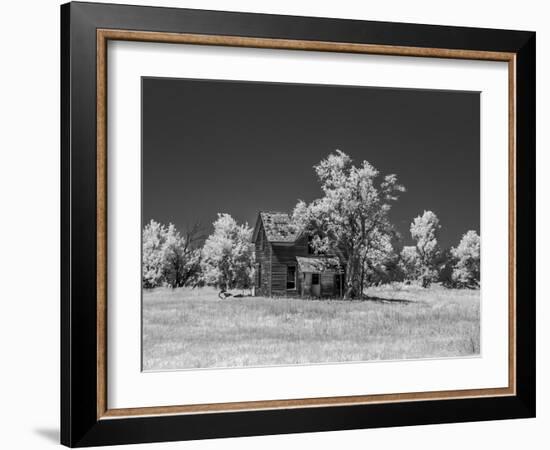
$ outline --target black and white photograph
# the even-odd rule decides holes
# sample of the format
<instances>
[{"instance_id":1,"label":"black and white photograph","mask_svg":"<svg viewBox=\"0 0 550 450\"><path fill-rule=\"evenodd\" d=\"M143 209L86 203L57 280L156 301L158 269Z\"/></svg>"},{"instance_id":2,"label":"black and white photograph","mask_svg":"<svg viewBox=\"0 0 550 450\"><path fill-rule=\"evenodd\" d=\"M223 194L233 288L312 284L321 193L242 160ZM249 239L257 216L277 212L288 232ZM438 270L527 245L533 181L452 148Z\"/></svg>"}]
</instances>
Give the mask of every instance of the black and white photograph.
<instances>
[{"instance_id":1,"label":"black and white photograph","mask_svg":"<svg viewBox=\"0 0 550 450\"><path fill-rule=\"evenodd\" d=\"M142 77L142 371L270 366L438 358L477 357L481 353L480 330L480 92L437 90L170 78Z\"/></svg>"},{"instance_id":2,"label":"black and white photograph","mask_svg":"<svg viewBox=\"0 0 550 450\"><path fill-rule=\"evenodd\" d=\"M276 0L135 0L29 1L3 4L2 147L0 154L2 205L2 429L0 447L9 450L46 450L54 447L209 450L369 450L544 449L550 430L550 361L550 327L544 324L550 316L550 210L545 192L550 192L550 80L548 14L544 2L483 2L467 0L451 5L433 0L377 2Z\"/></svg>"}]
</instances>

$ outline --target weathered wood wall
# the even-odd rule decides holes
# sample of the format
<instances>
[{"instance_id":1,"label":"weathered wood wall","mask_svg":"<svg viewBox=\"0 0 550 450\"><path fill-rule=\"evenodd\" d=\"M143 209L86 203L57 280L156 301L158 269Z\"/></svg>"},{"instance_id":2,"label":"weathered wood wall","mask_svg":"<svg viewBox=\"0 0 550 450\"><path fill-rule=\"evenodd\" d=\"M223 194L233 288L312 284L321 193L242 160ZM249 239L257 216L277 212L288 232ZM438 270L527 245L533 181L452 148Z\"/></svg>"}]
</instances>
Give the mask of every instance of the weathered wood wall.
<instances>
[{"instance_id":1,"label":"weathered wood wall","mask_svg":"<svg viewBox=\"0 0 550 450\"><path fill-rule=\"evenodd\" d=\"M255 282L256 286L256 295L265 296L270 296L271 294L270 290L271 280L271 245L267 240L263 225L260 225L260 227L255 245L256 267L256 278ZM259 279L258 269L261 265L261 279Z\"/></svg>"},{"instance_id":2,"label":"weathered wood wall","mask_svg":"<svg viewBox=\"0 0 550 450\"><path fill-rule=\"evenodd\" d=\"M271 273L271 282L272 288L271 295L278 296L298 296L300 292L300 278L297 266L296 256L308 256L308 247L307 238L302 238L291 244L272 244ZM296 279L296 290L287 290L287 265L295 265L297 274Z\"/></svg>"},{"instance_id":3,"label":"weathered wood wall","mask_svg":"<svg viewBox=\"0 0 550 450\"><path fill-rule=\"evenodd\" d=\"M267 241L266 234L262 223L258 232L258 237L255 244L256 264L256 295L265 296L296 296L311 297L311 273L300 272L296 260L297 256L305 257L310 256L309 251L307 237L301 238L294 243L284 244L271 243ZM320 275L320 297L338 297L339 289L335 282L335 272L325 272ZM287 289L287 267L290 265L296 266L296 289L292 290ZM261 280L258 272L259 266L261 266Z\"/></svg>"},{"instance_id":4,"label":"weathered wood wall","mask_svg":"<svg viewBox=\"0 0 550 450\"><path fill-rule=\"evenodd\" d=\"M321 289L321 297L334 297L334 278L335 272L323 272L320 277Z\"/></svg>"},{"instance_id":5,"label":"weathered wood wall","mask_svg":"<svg viewBox=\"0 0 550 450\"><path fill-rule=\"evenodd\" d=\"M304 297L310 297L311 295L311 284L312 278L311 273L305 273L299 272L299 277L301 280L301 296Z\"/></svg>"},{"instance_id":6,"label":"weathered wood wall","mask_svg":"<svg viewBox=\"0 0 550 450\"><path fill-rule=\"evenodd\" d=\"M339 286L336 285L335 280L336 272L324 272L320 274L320 297L326 297L337 298L340 296L339 291ZM299 272L298 276L302 281L300 292L302 297L312 297L312 273L307 273Z\"/></svg>"}]
</instances>

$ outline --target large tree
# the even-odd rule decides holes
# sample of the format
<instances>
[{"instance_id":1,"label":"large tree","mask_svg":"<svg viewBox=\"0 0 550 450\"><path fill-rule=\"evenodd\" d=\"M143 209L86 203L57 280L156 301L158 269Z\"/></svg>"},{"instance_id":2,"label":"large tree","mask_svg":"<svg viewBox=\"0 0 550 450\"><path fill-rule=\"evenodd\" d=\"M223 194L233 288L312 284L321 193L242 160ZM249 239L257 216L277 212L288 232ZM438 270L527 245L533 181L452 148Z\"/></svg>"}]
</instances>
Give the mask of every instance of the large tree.
<instances>
[{"instance_id":1,"label":"large tree","mask_svg":"<svg viewBox=\"0 0 550 450\"><path fill-rule=\"evenodd\" d=\"M223 289L242 288L250 287L253 276L253 247L251 241L252 229L246 224L240 225L228 214L218 214L218 219L213 223L214 231L207 239L202 250L201 266L204 280L207 284L216 286Z\"/></svg>"},{"instance_id":2,"label":"large tree","mask_svg":"<svg viewBox=\"0 0 550 450\"><path fill-rule=\"evenodd\" d=\"M144 228L142 234L142 284L144 288L150 288L157 287L163 284L164 274L164 248L166 240L166 226L152 219Z\"/></svg>"},{"instance_id":3,"label":"large tree","mask_svg":"<svg viewBox=\"0 0 550 450\"><path fill-rule=\"evenodd\" d=\"M475 231L471 230L464 234L458 246L450 250L456 262L453 267L452 279L455 284L461 287L478 287L480 282L480 237Z\"/></svg>"},{"instance_id":4,"label":"large tree","mask_svg":"<svg viewBox=\"0 0 550 450\"><path fill-rule=\"evenodd\" d=\"M438 278L438 268L437 259L440 252L437 239L439 230L441 228L436 214L431 211L425 211L422 215L415 218L411 224L410 229L412 238L416 241L417 263L418 275L423 287L427 287Z\"/></svg>"},{"instance_id":5,"label":"large tree","mask_svg":"<svg viewBox=\"0 0 550 450\"><path fill-rule=\"evenodd\" d=\"M383 261L392 251L393 229L388 216L392 202L396 201L399 193L406 189L398 184L396 175L387 175L380 180L378 171L367 160L358 166L353 165L352 159L342 151L337 150L314 167L322 188L323 196L307 204L302 201L298 202L293 213L293 220L311 236L311 244L317 254L335 254L346 269L345 290L345 298L354 298L361 294L365 276L370 270L381 265Z\"/></svg>"},{"instance_id":6,"label":"large tree","mask_svg":"<svg viewBox=\"0 0 550 450\"><path fill-rule=\"evenodd\" d=\"M182 235L172 223L167 226L152 220L144 227L142 241L142 284L145 289L164 285L172 287L182 287L195 281L199 270L200 252L197 247L201 239L201 227L197 224L187 230Z\"/></svg>"},{"instance_id":7,"label":"large tree","mask_svg":"<svg viewBox=\"0 0 550 450\"><path fill-rule=\"evenodd\" d=\"M200 270L200 249L196 246L204 239L201 233L201 228L198 223L188 228L182 235L172 223L167 227L166 240L164 250L164 271L165 283L172 287L179 287L196 284Z\"/></svg>"}]
</instances>

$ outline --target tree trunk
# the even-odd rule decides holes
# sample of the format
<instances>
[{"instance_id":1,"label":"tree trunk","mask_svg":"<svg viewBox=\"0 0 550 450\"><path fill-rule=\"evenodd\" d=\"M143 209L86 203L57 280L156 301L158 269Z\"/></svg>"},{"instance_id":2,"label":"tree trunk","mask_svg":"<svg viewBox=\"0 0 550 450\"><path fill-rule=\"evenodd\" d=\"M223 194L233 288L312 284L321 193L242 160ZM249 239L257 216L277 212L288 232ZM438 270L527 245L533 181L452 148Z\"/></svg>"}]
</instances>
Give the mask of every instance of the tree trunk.
<instances>
[{"instance_id":1,"label":"tree trunk","mask_svg":"<svg viewBox=\"0 0 550 450\"><path fill-rule=\"evenodd\" d=\"M359 258L357 258L348 262L346 274L346 289L344 299L353 299L358 297L359 291L359 276L360 278L359 269Z\"/></svg>"},{"instance_id":2,"label":"tree trunk","mask_svg":"<svg viewBox=\"0 0 550 450\"><path fill-rule=\"evenodd\" d=\"M361 300L363 298L363 294L365 277L364 262L363 262L361 266L361 277L360 292L360 296Z\"/></svg>"}]
</instances>

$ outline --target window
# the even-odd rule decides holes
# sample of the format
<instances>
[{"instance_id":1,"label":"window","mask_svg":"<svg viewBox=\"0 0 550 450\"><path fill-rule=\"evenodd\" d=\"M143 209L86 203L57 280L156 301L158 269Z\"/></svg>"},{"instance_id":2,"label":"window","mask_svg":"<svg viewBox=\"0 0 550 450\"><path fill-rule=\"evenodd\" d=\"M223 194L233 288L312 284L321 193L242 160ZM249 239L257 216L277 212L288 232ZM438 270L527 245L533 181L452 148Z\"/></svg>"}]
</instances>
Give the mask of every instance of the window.
<instances>
[{"instance_id":1,"label":"window","mask_svg":"<svg viewBox=\"0 0 550 450\"><path fill-rule=\"evenodd\" d=\"M294 266L287 266L287 283L286 287L288 290L292 290L296 289L296 267Z\"/></svg>"},{"instance_id":2,"label":"window","mask_svg":"<svg viewBox=\"0 0 550 450\"><path fill-rule=\"evenodd\" d=\"M318 273L313 273L312 276L312 285L319 285L320 283L320 278Z\"/></svg>"}]
</instances>

